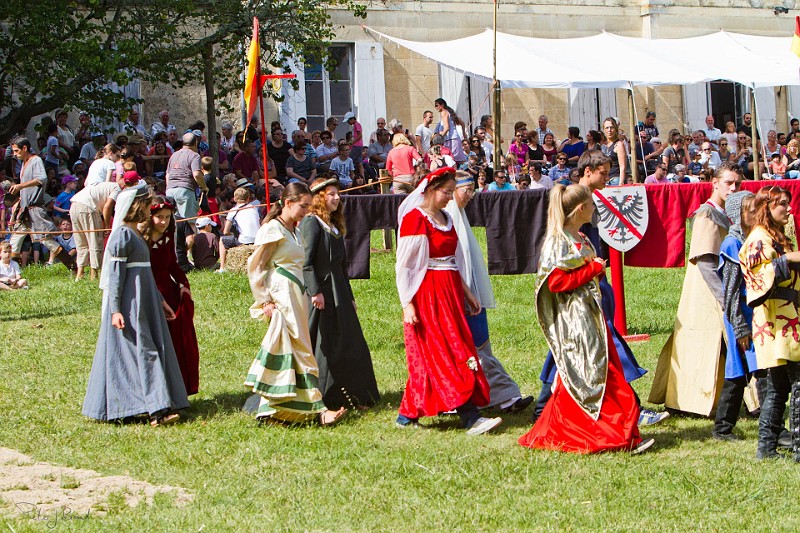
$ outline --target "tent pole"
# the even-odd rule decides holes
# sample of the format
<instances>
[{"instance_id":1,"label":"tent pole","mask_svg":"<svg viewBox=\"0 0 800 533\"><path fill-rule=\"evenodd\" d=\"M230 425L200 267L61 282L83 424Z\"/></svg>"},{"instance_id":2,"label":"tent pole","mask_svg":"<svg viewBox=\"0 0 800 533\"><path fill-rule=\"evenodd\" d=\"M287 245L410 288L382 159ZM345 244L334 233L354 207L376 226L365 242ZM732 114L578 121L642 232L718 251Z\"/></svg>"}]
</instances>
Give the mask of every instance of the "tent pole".
<instances>
[{"instance_id":1,"label":"tent pole","mask_svg":"<svg viewBox=\"0 0 800 533\"><path fill-rule=\"evenodd\" d=\"M499 0L494 0L493 13L493 140L493 168L495 171L500 170L502 161L501 140L501 87L497 77L497 12Z\"/></svg>"},{"instance_id":2,"label":"tent pole","mask_svg":"<svg viewBox=\"0 0 800 533\"><path fill-rule=\"evenodd\" d=\"M759 154L757 132L757 122L758 118L756 114L756 110L755 93L754 88L750 88L750 103L752 120L751 121L751 134L753 154L753 168L754 180L761 180L762 178L761 174L759 171Z\"/></svg>"},{"instance_id":3,"label":"tent pole","mask_svg":"<svg viewBox=\"0 0 800 533\"><path fill-rule=\"evenodd\" d=\"M635 183L639 183L638 168L636 162L635 152L636 148L636 142L637 136L635 132L635 114L633 94L633 85L629 85L628 98L629 124L630 129L628 139L630 150L630 163L632 182ZM623 176L621 180L621 184L624 183L625 177Z\"/></svg>"}]
</instances>

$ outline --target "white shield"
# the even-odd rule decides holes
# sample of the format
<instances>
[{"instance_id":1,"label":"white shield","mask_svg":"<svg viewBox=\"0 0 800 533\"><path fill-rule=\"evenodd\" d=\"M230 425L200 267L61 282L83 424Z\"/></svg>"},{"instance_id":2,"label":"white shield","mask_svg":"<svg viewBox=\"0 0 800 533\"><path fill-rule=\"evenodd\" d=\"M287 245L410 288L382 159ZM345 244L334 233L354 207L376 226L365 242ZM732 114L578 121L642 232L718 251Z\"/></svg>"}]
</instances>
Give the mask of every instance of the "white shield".
<instances>
[{"instance_id":1,"label":"white shield","mask_svg":"<svg viewBox=\"0 0 800 533\"><path fill-rule=\"evenodd\" d=\"M593 196L597 211L598 228L601 238L611 247L624 253L640 242L648 226L649 213L645 185L635 185L633 186L607 187L602 190L596 190Z\"/></svg>"}]
</instances>

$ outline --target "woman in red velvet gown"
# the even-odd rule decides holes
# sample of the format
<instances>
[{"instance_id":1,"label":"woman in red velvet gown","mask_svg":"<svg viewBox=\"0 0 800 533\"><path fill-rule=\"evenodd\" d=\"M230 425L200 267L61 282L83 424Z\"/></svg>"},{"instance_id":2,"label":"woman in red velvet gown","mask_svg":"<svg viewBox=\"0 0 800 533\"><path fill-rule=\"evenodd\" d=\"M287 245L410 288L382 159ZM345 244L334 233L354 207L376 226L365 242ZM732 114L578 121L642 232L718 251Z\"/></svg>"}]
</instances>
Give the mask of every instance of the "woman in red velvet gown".
<instances>
[{"instance_id":1,"label":"woman in red velvet gown","mask_svg":"<svg viewBox=\"0 0 800 533\"><path fill-rule=\"evenodd\" d=\"M551 190L548 214L548 229L539 264L536 298L538 318L558 368L553 395L532 429L518 440L520 444L527 447L581 453L623 450L639 453L653 445L653 438L642 442L638 429L639 408L633 390L625 379L621 363L602 315L598 277L604 274L604 261L598 258L588 238L579 232L580 225L591 221L595 209L589 188L579 185L557 185Z\"/></svg>"},{"instance_id":2,"label":"woman in red velvet gown","mask_svg":"<svg viewBox=\"0 0 800 533\"><path fill-rule=\"evenodd\" d=\"M152 203L150 220L144 225L142 233L150 248L151 268L159 291L166 302L176 315L168 324L187 394L192 395L198 393L199 383L199 351L193 319L194 315L194 305L191 295L190 285L186 275L177 263L175 248L175 222L174 215L175 205L165 196L155 196Z\"/></svg>"},{"instance_id":3,"label":"woman in red velvet gown","mask_svg":"<svg viewBox=\"0 0 800 533\"><path fill-rule=\"evenodd\" d=\"M480 305L462 279L456 261L458 238L451 219L444 208L452 198L455 188L455 168L445 167L426 176L414 192L401 204L398 217L400 222L396 271L398 292L403 306L405 347L409 374L396 425L401 428L419 428L419 418L456 409L468 434L477 435L492 430L501 423L501 418L482 418L477 408L489 403L489 387L481 367L464 312L465 300L472 312L478 313Z\"/></svg>"}]
</instances>

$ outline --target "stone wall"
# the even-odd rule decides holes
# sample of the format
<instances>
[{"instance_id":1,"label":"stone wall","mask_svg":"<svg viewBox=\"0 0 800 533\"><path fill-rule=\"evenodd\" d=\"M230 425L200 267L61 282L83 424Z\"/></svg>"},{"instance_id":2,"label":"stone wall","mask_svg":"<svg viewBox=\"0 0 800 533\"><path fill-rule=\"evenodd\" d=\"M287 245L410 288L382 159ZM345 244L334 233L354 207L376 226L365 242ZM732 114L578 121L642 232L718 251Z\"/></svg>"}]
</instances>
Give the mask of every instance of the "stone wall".
<instances>
[{"instance_id":1,"label":"stone wall","mask_svg":"<svg viewBox=\"0 0 800 533\"><path fill-rule=\"evenodd\" d=\"M561 0L554 2L518 0L500 0L498 11L498 27L501 31L526 36L557 38L587 36L602 31L637 37L674 38L701 35L720 29L757 35L790 36L794 30L792 17L787 15L775 16L772 10L774 5L784 5L792 9L796 8L794 0L776 0L766 5L760 0ZM492 25L492 1L448 0L401 1L370 1L367 20L357 19L348 12L333 10L330 15L337 26L337 42L352 42L372 39L361 26L366 25L388 34L414 40L443 41L477 33ZM384 43L384 62L387 119L397 118L410 129L420 123L422 111L433 108L433 100L440 96L437 64L396 44ZM563 138L569 125L568 92L562 89L552 90L515 89L503 91L503 136L509 140L513 121L523 120L533 127L539 114L548 114L551 128ZM196 119L206 121L205 96L202 84L178 90L168 87L143 84L142 95L145 100L142 123L149 127L163 107L170 110L172 122L181 130ZM684 129L683 118L682 89L678 86L662 86L655 88L640 87L635 90L636 111L641 121L648 110L655 110L658 116L657 123L662 132L673 128ZM779 129L788 127L786 91L778 89L776 103ZM628 107L626 91L617 90L617 113L624 129L628 130ZM279 119L279 104L268 102L265 111L267 122ZM231 120L239 130L242 114L235 112L221 116L220 121ZM697 59L722 53L714 50L698 50ZM238 110L239 96L234 94L232 101ZM364 124L365 131L371 131L375 125Z\"/></svg>"}]
</instances>

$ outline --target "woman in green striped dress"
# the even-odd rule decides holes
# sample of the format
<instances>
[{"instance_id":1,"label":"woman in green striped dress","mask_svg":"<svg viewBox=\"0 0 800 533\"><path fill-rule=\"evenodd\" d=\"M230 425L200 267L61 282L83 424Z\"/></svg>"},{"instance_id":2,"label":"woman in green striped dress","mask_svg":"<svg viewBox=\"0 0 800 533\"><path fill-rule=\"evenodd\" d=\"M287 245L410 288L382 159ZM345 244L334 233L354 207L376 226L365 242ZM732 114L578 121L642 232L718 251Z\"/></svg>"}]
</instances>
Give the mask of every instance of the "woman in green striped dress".
<instances>
[{"instance_id":1,"label":"woman in green striped dress","mask_svg":"<svg viewBox=\"0 0 800 533\"><path fill-rule=\"evenodd\" d=\"M308 324L309 304L303 283L304 250L298 225L313 201L308 187L301 183L291 183L284 190L278 205L273 207L256 236L255 249L248 262L248 277L255 302L249 310L253 318L270 322L257 355L250 368L245 384L261 397L255 416L262 421L274 421L286 423L302 423L317 419L322 426L336 424L347 410L331 411L324 406L318 384L318 367L313 354Z\"/></svg>"}]
</instances>

